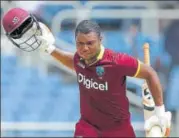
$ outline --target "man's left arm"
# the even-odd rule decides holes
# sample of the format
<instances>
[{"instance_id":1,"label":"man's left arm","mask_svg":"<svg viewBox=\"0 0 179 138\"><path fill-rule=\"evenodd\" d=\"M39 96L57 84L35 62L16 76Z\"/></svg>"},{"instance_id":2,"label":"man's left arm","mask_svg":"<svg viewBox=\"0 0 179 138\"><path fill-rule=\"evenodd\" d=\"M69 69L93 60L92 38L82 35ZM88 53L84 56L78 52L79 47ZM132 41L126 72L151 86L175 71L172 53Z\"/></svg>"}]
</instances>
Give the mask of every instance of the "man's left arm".
<instances>
[{"instance_id":1,"label":"man's left arm","mask_svg":"<svg viewBox=\"0 0 179 138\"><path fill-rule=\"evenodd\" d=\"M161 126L163 134L163 136L168 137L170 133L171 122L171 118L172 116L170 112L166 112L165 109L165 107L163 101L163 93L161 84L158 76L156 72L153 68L147 65L140 62L139 61L138 65L140 69L136 75L137 78L141 78L146 80L148 87L152 95L156 106L155 107L155 114L159 120L156 122L155 116L153 116L147 120L146 120L145 124L145 128L146 130L150 130L152 127L153 126L157 125L157 124Z\"/></svg>"},{"instance_id":2,"label":"man's left arm","mask_svg":"<svg viewBox=\"0 0 179 138\"><path fill-rule=\"evenodd\" d=\"M149 90L150 90L154 100L155 105L155 115L154 115L147 120L145 122L145 128L148 132L153 126L157 125L161 126L163 135L166 136L170 135L169 134L171 119L171 113L169 112L165 112L165 107L163 103L163 93L161 84L159 78L157 74L152 67L148 66L149 65L144 64L135 58L131 56L124 54L119 54L117 62L118 66L119 64L120 69L124 76L128 76L133 77L145 79L148 85ZM156 122L156 118L158 119Z\"/></svg>"},{"instance_id":3,"label":"man's left arm","mask_svg":"<svg viewBox=\"0 0 179 138\"><path fill-rule=\"evenodd\" d=\"M117 62L119 69L124 76L136 77L137 78L145 79L148 85L149 89L150 90L152 95L154 99L155 104L156 106L160 106L163 105L163 95L162 88L160 83L159 78L157 74L152 67L148 66L149 65L144 64L135 58L129 55L125 54L121 54L119 53L117 58Z\"/></svg>"},{"instance_id":4,"label":"man's left arm","mask_svg":"<svg viewBox=\"0 0 179 138\"><path fill-rule=\"evenodd\" d=\"M145 79L148 85L148 87L152 95L156 106L159 107L164 108L163 105L163 93L161 84L158 76L155 70L151 67L147 65L142 63L142 62L137 63L140 64L138 68L140 68L138 72L135 76L137 78ZM163 110L162 108L161 110Z\"/></svg>"}]
</instances>

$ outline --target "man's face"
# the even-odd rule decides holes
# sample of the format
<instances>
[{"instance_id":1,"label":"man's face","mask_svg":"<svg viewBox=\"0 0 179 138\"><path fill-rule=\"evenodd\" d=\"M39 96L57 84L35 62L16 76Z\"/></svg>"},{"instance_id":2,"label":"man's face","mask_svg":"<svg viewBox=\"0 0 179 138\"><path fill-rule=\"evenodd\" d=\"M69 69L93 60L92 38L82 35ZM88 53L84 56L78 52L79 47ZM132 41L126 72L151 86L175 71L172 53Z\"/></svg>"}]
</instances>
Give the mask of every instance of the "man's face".
<instances>
[{"instance_id":1,"label":"man's face","mask_svg":"<svg viewBox=\"0 0 179 138\"><path fill-rule=\"evenodd\" d=\"M78 33L76 37L76 42L77 52L79 56L86 60L87 60L95 56L98 51L99 51L101 43L101 38L99 38L99 37L95 32L91 32L87 34L82 33Z\"/></svg>"}]
</instances>

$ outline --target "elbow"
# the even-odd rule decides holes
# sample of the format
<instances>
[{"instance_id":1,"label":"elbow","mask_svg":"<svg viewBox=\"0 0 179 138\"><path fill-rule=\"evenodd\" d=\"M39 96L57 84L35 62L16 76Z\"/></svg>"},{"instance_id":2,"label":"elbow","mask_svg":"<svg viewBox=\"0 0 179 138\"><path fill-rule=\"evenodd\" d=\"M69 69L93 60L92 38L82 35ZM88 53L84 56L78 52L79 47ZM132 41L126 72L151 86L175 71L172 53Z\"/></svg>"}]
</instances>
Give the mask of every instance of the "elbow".
<instances>
[{"instance_id":1,"label":"elbow","mask_svg":"<svg viewBox=\"0 0 179 138\"><path fill-rule=\"evenodd\" d=\"M152 67L148 66L148 69L146 74L146 78L145 79L150 82L153 82L154 81L156 77L158 77L157 73L156 72Z\"/></svg>"}]
</instances>

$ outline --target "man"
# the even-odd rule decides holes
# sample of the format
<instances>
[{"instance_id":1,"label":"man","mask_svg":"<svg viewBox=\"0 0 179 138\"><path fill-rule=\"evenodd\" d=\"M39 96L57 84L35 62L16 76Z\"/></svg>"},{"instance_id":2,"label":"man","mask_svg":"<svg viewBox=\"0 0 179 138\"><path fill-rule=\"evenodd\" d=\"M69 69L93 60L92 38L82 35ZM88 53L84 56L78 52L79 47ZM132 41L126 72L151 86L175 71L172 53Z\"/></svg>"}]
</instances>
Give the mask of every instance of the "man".
<instances>
[{"instance_id":1,"label":"man","mask_svg":"<svg viewBox=\"0 0 179 138\"><path fill-rule=\"evenodd\" d=\"M98 24L89 20L85 20L79 23L75 31L76 47L76 53L74 54L62 51L54 46L54 38L52 34L45 25L36 21L34 17L24 10L19 8L14 8L6 13L3 18L3 26L7 36L16 46L25 51L32 51L38 49L47 53L63 64L76 72L80 93L80 109L81 115L80 119L76 125L74 136L91 137L135 137L135 134L131 124L129 109L129 102L126 96L126 76L131 76L145 79L147 82L156 104L156 115L148 120L145 127L148 132L153 126L157 125L161 127L164 136L166 132L167 123L169 122L166 116L165 108L163 102L162 90L160 82L156 73L152 68L140 62L135 58L123 53L117 53L109 49L105 49L101 42L102 40L100 28ZM154 118L157 118L157 122Z\"/></svg>"}]
</instances>

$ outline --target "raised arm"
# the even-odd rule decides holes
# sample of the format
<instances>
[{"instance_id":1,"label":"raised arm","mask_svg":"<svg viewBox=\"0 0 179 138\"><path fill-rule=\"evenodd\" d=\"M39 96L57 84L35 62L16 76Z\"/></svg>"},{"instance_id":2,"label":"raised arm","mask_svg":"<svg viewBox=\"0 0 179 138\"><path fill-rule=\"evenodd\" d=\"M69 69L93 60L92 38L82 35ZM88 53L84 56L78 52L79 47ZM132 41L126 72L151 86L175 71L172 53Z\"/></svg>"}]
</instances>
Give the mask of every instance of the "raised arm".
<instances>
[{"instance_id":1,"label":"raised arm","mask_svg":"<svg viewBox=\"0 0 179 138\"><path fill-rule=\"evenodd\" d=\"M56 60L60 62L64 65L73 70L74 70L73 62L73 58L74 54L71 54L73 53L63 51L57 48L51 53L51 56L55 58Z\"/></svg>"},{"instance_id":2,"label":"raised arm","mask_svg":"<svg viewBox=\"0 0 179 138\"><path fill-rule=\"evenodd\" d=\"M42 30L42 35L37 37L39 41L43 42L42 43L40 47L40 51L41 51L45 52L49 54L58 61L67 67L73 70L74 70L73 60L74 54L69 52L64 51L54 46L54 44L55 40L53 35L49 29L44 24L40 23L40 26Z\"/></svg>"}]
</instances>

